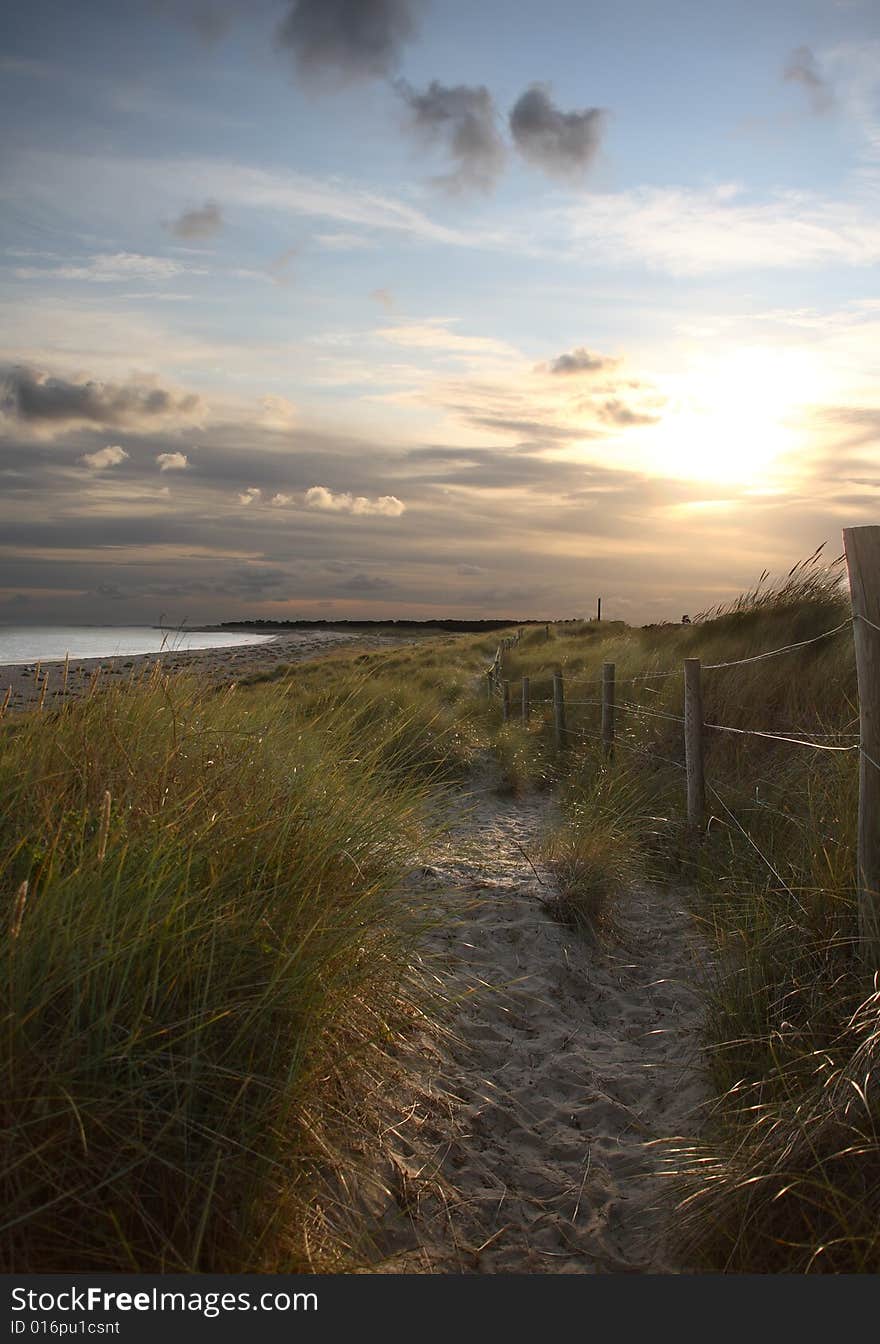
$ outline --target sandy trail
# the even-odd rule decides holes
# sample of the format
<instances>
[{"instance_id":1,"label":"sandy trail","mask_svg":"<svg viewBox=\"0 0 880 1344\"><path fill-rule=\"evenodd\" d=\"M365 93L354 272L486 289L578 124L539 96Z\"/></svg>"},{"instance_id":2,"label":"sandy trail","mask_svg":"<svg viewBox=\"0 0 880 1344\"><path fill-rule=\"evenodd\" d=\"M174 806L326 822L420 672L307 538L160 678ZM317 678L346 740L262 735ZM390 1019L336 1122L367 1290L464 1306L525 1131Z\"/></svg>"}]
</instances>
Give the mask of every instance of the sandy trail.
<instances>
[{"instance_id":1,"label":"sandy trail","mask_svg":"<svg viewBox=\"0 0 880 1344\"><path fill-rule=\"evenodd\" d=\"M600 948L549 916L544 903L555 894L552 877L536 859L537 840L553 804L544 797L502 801L486 790L414 883L428 893L441 919L425 953L457 1001L451 1042L420 1040L403 1117L391 1130L393 1158L385 1176L396 1197L387 1201L377 1248L387 1271L560 1273L675 1272L679 1267L663 1248L671 1202L652 1140L694 1132L705 1093L700 1053L699 945L679 897L650 888L621 893L615 914L616 936Z\"/></svg>"}]
</instances>

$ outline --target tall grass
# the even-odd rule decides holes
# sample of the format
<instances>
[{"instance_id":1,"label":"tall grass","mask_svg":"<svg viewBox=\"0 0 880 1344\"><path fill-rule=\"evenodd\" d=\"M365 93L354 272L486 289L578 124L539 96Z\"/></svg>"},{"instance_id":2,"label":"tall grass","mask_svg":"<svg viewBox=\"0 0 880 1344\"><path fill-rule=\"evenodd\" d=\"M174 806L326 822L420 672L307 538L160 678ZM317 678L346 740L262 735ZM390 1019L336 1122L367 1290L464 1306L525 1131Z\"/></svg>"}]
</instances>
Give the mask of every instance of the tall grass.
<instances>
[{"instance_id":1,"label":"tall grass","mask_svg":"<svg viewBox=\"0 0 880 1344\"><path fill-rule=\"evenodd\" d=\"M492 753L501 790L556 786L564 819L546 844L560 883L560 915L599 937L612 922L619 886L644 876L688 886L715 965L707 995L706 1042L716 1103L698 1141L669 1147L668 1169L681 1188L680 1240L688 1261L710 1269L807 1272L880 1269L880 1144L877 1133L878 998L853 952L857 757L709 730L707 752L710 817L697 847L684 828L681 660L691 655L719 665L822 636L849 617L839 566L816 556L689 625L645 628L574 622L528 629L504 662L515 696L522 675L531 677L531 724L504 723L483 679L499 635L442 639L391 652L333 655L217 695L184 680L151 679L0 724L0 890L6 896L0 1099L3 1269L322 1269L351 1263L345 1247L364 1247L348 1170L354 1151L372 1142L367 1094L388 1085L396 1033L425 1007L408 968L420 914L399 883L452 787ZM767 660L705 671L705 721L843 745L858 726L852 643L846 630ZM617 664L617 746L610 761L598 745L601 663ZM564 672L571 745L557 753L553 742L552 675Z\"/></svg>"},{"instance_id":2,"label":"tall grass","mask_svg":"<svg viewBox=\"0 0 880 1344\"><path fill-rule=\"evenodd\" d=\"M855 839L858 790L857 752L833 753L709 729L707 741L708 824L700 845L692 845L684 825L682 659L694 655L708 665L736 662L773 649L803 644L773 658L704 672L705 722L800 737L828 746L847 746L859 729L852 638L847 629L809 644L849 618L840 560L825 564L821 550L776 582L765 574L752 591L686 625L629 630L566 625L531 632L505 659L505 677L530 676L533 697L548 700L555 667L565 674L572 746L554 763L567 817L549 849L591 927L598 912L613 912L615 887L639 864L657 880L688 885L712 956L713 973L707 986L706 1043L715 1102L699 1140L669 1146L667 1167L680 1189L679 1234L683 1256L694 1266L730 1272L877 1272L880 1267L880 1008L874 986L855 953ZM599 677L605 660L615 662L618 685L618 744L612 763L597 749L599 706ZM549 704L539 707L543 735L552 733ZM675 676L641 677L660 670Z\"/></svg>"},{"instance_id":3,"label":"tall grass","mask_svg":"<svg viewBox=\"0 0 880 1344\"><path fill-rule=\"evenodd\" d=\"M351 1144L358 1103L357 1070L375 1065L416 1002L408 1002L408 947L421 915L397 886L424 834L431 778L455 767L456 747L406 708L384 705L365 721L343 694L336 706L306 712L283 684L214 694L189 681L155 676L46 713L4 720L0 728L0 889L6 897L0 964L0 1249L4 1271L326 1269L346 1242L345 1211L318 1207L314 1183Z\"/></svg>"}]
</instances>

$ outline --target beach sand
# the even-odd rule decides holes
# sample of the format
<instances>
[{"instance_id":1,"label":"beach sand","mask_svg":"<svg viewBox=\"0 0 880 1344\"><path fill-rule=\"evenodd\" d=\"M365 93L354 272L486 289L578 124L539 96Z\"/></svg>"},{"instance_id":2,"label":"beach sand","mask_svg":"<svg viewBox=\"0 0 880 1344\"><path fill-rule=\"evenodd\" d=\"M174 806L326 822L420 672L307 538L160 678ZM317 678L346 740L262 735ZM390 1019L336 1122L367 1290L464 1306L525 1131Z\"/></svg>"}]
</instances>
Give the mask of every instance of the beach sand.
<instances>
[{"instance_id":1,"label":"beach sand","mask_svg":"<svg viewBox=\"0 0 880 1344\"><path fill-rule=\"evenodd\" d=\"M133 677L159 662L167 672L194 672L212 682L223 683L241 680L256 673L269 672L280 665L306 661L337 650L347 649L368 651L394 647L412 641L406 636L299 630L281 634L265 642L199 650L179 651L172 648L160 653L88 659L72 658L67 669L66 692L64 688L65 665L63 660L39 663L0 665L0 705L9 689L9 710L24 710L38 706L42 696L45 708L54 705L66 694L68 698L78 698L87 692L97 674L99 680Z\"/></svg>"},{"instance_id":2,"label":"beach sand","mask_svg":"<svg viewBox=\"0 0 880 1344\"><path fill-rule=\"evenodd\" d=\"M664 1167L664 1139L697 1133L708 1094L701 1039L706 954L680 892L639 884L620 890L614 902L612 935L593 942L552 918L555 878L540 858L540 836L555 814L553 800L545 795L499 799L491 787L471 793L464 816L410 883L431 901L435 923L423 949L430 980L442 982L451 1010L446 1038L419 1031L402 1058L404 1078L397 1095L387 1097L384 1159L364 1200L375 1226L372 1255L378 1272L558 1274L677 1273L683 1269L669 1241L675 1200Z\"/></svg>"}]
</instances>

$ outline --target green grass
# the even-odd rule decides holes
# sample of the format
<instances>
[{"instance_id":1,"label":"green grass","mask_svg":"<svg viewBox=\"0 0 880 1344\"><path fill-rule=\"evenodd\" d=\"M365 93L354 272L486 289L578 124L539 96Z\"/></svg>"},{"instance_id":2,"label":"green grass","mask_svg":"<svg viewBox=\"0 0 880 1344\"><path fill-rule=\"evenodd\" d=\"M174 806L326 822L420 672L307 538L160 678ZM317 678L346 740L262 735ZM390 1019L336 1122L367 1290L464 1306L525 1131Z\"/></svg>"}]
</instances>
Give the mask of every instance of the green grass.
<instances>
[{"instance_id":1,"label":"green grass","mask_svg":"<svg viewBox=\"0 0 880 1344\"><path fill-rule=\"evenodd\" d=\"M615 891L640 874L691 888L694 910L713 954L714 970L707 987L706 1044L715 1103L698 1140L670 1145L665 1166L680 1190L679 1235L685 1261L705 1269L733 1272L877 1272L880 1268L880 1094L880 1004L856 948L855 839L858 798L858 754L823 752L761 738L709 731L706 758L709 813L704 834L696 844L685 826L682 659L697 656L704 665L736 661L820 636L849 619L839 562L825 566L818 553L778 582L765 581L733 603L683 626L607 630L597 625L530 632L505 658L504 674L513 685L528 674L534 698L549 698L553 669L564 672L571 746L554 763L566 820L548 844L570 914L594 931L613 918ZM730 727L809 737L828 745L849 745L859 728L852 635L846 630L774 658L704 672L705 720ZM618 745L610 763L599 749L599 706L599 679L603 661L617 665ZM675 676L628 681L641 673L673 669ZM551 734L549 705L541 709L543 736Z\"/></svg>"},{"instance_id":2,"label":"green grass","mask_svg":"<svg viewBox=\"0 0 880 1344\"><path fill-rule=\"evenodd\" d=\"M332 1169L356 1140L359 1069L374 1070L400 1027L420 1007L408 998L408 948L421 916L396 886L423 838L438 780L460 769L460 747L433 722L416 723L410 704L361 697L357 710L344 695L334 708L303 707L283 684L213 695L185 680L153 679L113 689L54 713L5 720L0 733L0 883L7 899L1 957L0 1078L2 1268L8 1272L84 1269L159 1271L327 1268L345 1252L345 1210L319 1210L314 1194L316 1173Z\"/></svg>"},{"instance_id":3,"label":"green grass","mask_svg":"<svg viewBox=\"0 0 880 1344\"><path fill-rule=\"evenodd\" d=\"M682 1255L700 1267L731 1272L880 1270L880 1102L877 1097L878 1000L853 947L857 754L820 752L759 738L708 734L709 818L698 844L684 826L681 660L725 663L810 639L848 620L839 567L814 557L777 583L764 581L729 607L680 626L567 623L528 629L503 659L515 711L506 725L484 679L500 636L446 637L388 651L338 653L220 692L161 676L104 690L79 703L0 721L0 889L5 901L0 1032L2 1270L333 1270L369 1259L369 1228L350 1193L352 1164L378 1141L369 1097L392 1086L397 1038L429 1010L412 951L425 916L400 881L443 816L446 792L467 782L491 755L500 792L555 787L563 819L545 844L560 887L559 915L594 937L609 936L620 886L644 878L687 886L716 967L707 990L706 1040L715 1104L698 1140L669 1146L667 1168L679 1187ZM703 673L707 722L846 742L858 725L852 641L847 630L778 657ZM605 660L617 665L617 745L610 761L600 749L598 683ZM553 671L565 674L569 744L555 750L551 699ZM515 718L521 676L531 677L532 717L527 730Z\"/></svg>"}]
</instances>

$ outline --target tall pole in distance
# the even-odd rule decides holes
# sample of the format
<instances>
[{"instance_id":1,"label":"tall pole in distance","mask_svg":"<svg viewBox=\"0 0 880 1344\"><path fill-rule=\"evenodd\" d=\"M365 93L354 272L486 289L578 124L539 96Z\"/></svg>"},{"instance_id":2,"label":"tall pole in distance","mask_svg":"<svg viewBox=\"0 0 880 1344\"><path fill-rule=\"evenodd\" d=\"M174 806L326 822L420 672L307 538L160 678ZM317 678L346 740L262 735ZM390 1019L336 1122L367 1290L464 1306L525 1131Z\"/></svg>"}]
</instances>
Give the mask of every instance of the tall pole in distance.
<instances>
[{"instance_id":1,"label":"tall pole in distance","mask_svg":"<svg viewBox=\"0 0 880 1344\"><path fill-rule=\"evenodd\" d=\"M597 600L597 614L596 619L597 623L601 622L601 612L602 600L600 596Z\"/></svg>"},{"instance_id":2,"label":"tall pole in distance","mask_svg":"<svg viewBox=\"0 0 880 1344\"><path fill-rule=\"evenodd\" d=\"M684 664L685 708L684 713L685 751L687 778L687 817L689 829L695 833L701 832L704 824L705 810L704 752L703 708L701 678L701 661L697 658L686 658Z\"/></svg>"},{"instance_id":3,"label":"tall pole in distance","mask_svg":"<svg viewBox=\"0 0 880 1344\"><path fill-rule=\"evenodd\" d=\"M860 732L860 761L857 853L858 921L860 948L863 956L872 969L880 968L880 772L872 762L880 762L880 632L872 626L880 626L880 525L843 529L843 538L852 602L854 643L858 685Z\"/></svg>"}]
</instances>

